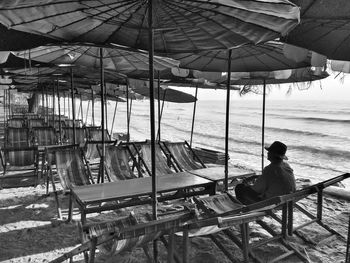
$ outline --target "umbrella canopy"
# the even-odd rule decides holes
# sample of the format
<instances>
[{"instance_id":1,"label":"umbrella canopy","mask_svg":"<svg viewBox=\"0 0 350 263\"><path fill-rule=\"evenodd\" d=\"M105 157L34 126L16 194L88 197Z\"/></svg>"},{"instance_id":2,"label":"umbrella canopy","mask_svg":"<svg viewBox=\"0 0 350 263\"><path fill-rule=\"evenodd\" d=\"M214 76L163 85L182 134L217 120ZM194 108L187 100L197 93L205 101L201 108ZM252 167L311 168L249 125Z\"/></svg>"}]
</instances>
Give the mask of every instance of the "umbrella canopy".
<instances>
[{"instance_id":1,"label":"umbrella canopy","mask_svg":"<svg viewBox=\"0 0 350 263\"><path fill-rule=\"evenodd\" d=\"M46 67L36 68L36 67L11 70L7 70L6 74L16 81L21 82L27 80L32 81L41 82L45 80L54 80L59 78L68 82L70 81L70 67L58 67L52 66L50 67ZM79 66L73 66L74 79L75 83L85 83L89 85L97 84L100 82L99 73L96 69L87 67ZM114 71L106 70L105 73L105 81L108 82L120 84L126 84L126 76L122 74L118 73Z\"/></svg>"},{"instance_id":2,"label":"umbrella canopy","mask_svg":"<svg viewBox=\"0 0 350 263\"><path fill-rule=\"evenodd\" d=\"M191 103L196 101L197 99L193 96L190 94L173 89L163 86L159 87L155 87L155 98L164 101L179 103ZM150 93L149 88L148 86L139 86L135 88L134 87L133 91L138 94L140 94L147 97L150 97ZM159 98L158 96L159 93Z\"/></svg>"},{"instance_id":3,"label":"umbrella canopy","mask_svg":"<svg viewBox=\"0 0 350 263\"><path fill-rule=\"evenodd\" d=\"M284 44L280 42L271 41L266 43L255 45L248 45L239 47L232 49L231 68L231 72L269 71L305 67L311 66L311 51L302 61L295 61L286 57L283 52ZM180 67L183 68L214 72L214 71L223 72L227 71L227 52L224 50L214 50L212 51L205 51L194 53L188 53L168 54L166 55L180 61Z\"/></svg>"},{"instance_id":4,"label":"umbrella canopy","mask_svg":"<svg viewBox=\"0 0 350 263\"><path fill-rule=\"evenodd\" d=\"M100 48L88 46L41 46L29 51L31 52L26 51L16 52L16 55L21 57L33 59L37 61L59 65L59 64L78 65L87 67L100 68ZM114 70L120 73L126 73L138 70L144 71L148 71L149 67L149 58L147 53L140 51L132 51L120 48L103 48L103 65L105 69ZM177 67L179 62L169 58L163 57L154 57L154 66L155 70L161 71L168 68Z\"/></svg>"},{"instance_id":5,"label":"umbrella canopy","mask_svg":"<svg viewBox=\"0 0 350 263\"><path fill-rule=\"evenodd\" d=\"M42 45L50 43L54 43L58 41L49 38L45 36L40 36L36 34L33 34L10 29L0 24L0 36L1 34L0 43L0 50L3 51L14 51L28 49Z\"/></svg>"},{"instance_id":6,"label":"umbrella canopy","mask_svg":"<svg viewBox=\"0 0 350 263\"><path fill-rule=\"evenodd\" d=\"M291 44L313 50L326 56L330 59L345 60L350 60L350 10L350 1L346 0L339 0L335 1L329 0L291 0L296 4L301 7L301 23L285 37L281 40Z\"/></svg>"},{"instance_id":7,"label":"umbrella canopy","mask_svg":"<svg viewBox=\"0 0 350 263\"><path fill-rule=\"evenodd\" d=\"M207 0L152 0L153 9L154 49L157 52L169 53L174 52L189 52L201 50L226 49L247 44L255 44L276 38L285 34L299 22L299 8L285 0L260 1L256 0L243 1ZM60 41L67 41L71 43L92 43L101 45L116 44L144 50L148 50L148 26L149 6L148 1L131 0L127 1L105 0L56 0L43 0L39 2L35 0L6 0L0 2L0 22L13 29L50 37Z\"/></svg>"}]
</instances>

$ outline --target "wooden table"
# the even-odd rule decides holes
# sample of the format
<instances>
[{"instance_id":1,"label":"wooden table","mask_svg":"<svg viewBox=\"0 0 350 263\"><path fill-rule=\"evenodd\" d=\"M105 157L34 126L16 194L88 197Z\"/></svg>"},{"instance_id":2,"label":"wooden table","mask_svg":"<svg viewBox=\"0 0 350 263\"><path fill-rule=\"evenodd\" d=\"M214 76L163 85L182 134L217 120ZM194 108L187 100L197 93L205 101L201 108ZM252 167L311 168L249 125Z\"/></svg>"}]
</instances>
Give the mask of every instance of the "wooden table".
<instances>
[{"instance_id":1,"label":"wooden table","mask_svg":"<svg viewBox=\"0 0 350 263\"><path fill-rule=\"evenodd\" d=\"M152 178L150 177L113 182L75 187L71 191L70 199L69 216L68 220L71 219L73 200L75 200L78 205L81 212L81 219L83 226L85 223L87 213L99 212L103 211L149 203L151 203L152 185ZM182 191L176 194L170 194L159 196L157 200L162 201L187 197L189 196L209 194L215 194L215 182L206 179L186 172L176 173L177 174L162 175L157 177L157 193L167 193L175 191L191 189L191 191ZM118 203L111 204L100 206L102 202L119 201Z\"/></svg>"},{"instance_id":2,"label":"wooden table","mask_svg":"<svg viewBox=\"0 0 350 263\"><path fill-rule=\"evenodd\" d=\"M225 177L224 166L220 165L221 166L216 166L188 171L190 173L194 175L199 176L212 181L217 182L224 181ZM228 179L240 179L246 177L255 175L255 172L251 170L248 170L240 168L229 166L228 169Z\"/></svg>"}]
</instances>

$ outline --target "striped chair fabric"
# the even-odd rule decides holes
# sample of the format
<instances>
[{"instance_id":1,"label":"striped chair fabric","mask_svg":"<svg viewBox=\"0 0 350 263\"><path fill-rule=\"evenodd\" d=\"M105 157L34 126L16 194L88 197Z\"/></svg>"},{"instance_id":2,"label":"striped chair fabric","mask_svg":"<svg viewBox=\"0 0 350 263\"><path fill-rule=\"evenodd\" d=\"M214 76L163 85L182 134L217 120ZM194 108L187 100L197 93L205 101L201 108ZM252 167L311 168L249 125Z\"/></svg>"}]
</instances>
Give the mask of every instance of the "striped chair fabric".
<instances>
[{"instance_id":1,"label":"striped chair fabric","mask_svg":"<svg viewBox=\"0 0 350 263\"><path fill-rule=\"evenodd\" d=\"M26 147L30 146L30 141L29 129L25 128L16 128L10 127L6 129L6 146L9 147Z\"/></svg>"},{"instance_id":2,"label":"striped chair fabric","mask_svg":"<svg viewBox=\"0 0 350 263\"><path fill-rule=\"evenodd\" d=\"M117 146L109 145L105 147L105 165L107 173L112 181L126 180L129 179L137 178L137 177L133 172L129 164L130 155L127 148L121 145Z\"/></svg>"},{"instance_id":3,"label":"striped chair fabric","mask_svg":"<svg viewBox=\"0 0 350 263\"><path fill-rule=\"evenodd\" d=\"M194 159L190 154L189 150L186 147L186 143L184 142L174 142L168 143L170 142L164 142L164 143L171 154L175 159L179 165L182 170L193 170L202 168L206 167L202 165L194 160Z\"/></svg>"},{"instance_id":4,"label":"striped chair fabric","mask_svg":"<svg viewBox=\"0 0 350 263\"><path fill-rule=\"evenodd\" d=\"M35 127L37 128L33 128L33 131L35 142L40 146L55 145L57 142L56 134L54 128L50 127Z\"/></svg>"},{"instance_id":5,"label":"striped chair fabric","mask_svg":"<svg viewBox=\"0 0 350 263\"><path fill-rule=\"evenodd\" d=\"M64 189L69 189L73 186L85 185L90 184L89 175L82 158L82 153L80 148L74 147L76 148L68 148L60 149L55 151L55 157L57 172L59 176L61 184Z\"/></svg>"},{"instance_id":6,"label":"striped chair fabric","mask_svg":"<svg viewBox=\"0 0 350 263\"><path fill-rule=\"evenodd\" d=\"M16 119L11 119L7 120L7 127L10 127L19 128L23 127L24 121L24 119L22 118L14 118Z\"/></svg>"},{"instance_id":7,"label":"striped chair fabric","mask_svg":"<svg viewBox=\"0 0 350 263\"><path fill-rule=\"evenodd\" d=\"M103 140L102 139L102 129L98 127L86 127L87 134L88 138L88 140L99 141ZM105 130L104 135L104 139L108 141L110 141L111 140L111 136L109 134L107 130Z\"/></svg>"},{"instance_id":8,"label":"striped chair fabric","mask_svg":"<svg viewBox=\"0 0 350 263\"><path fill-rule=\"evenodd\" d=\"M156 174L159 175L169 174L174 173L168 165L165 156L164 156L160 147L159 144L155 144L155 154ZM151 167L151 145L148 143L144 143L142 144L141 145L141 154L146 166L147 166L150 171Z\"/></svg>"},{"instance_id":9,"label":"striped chair fabric","mask_svg":"<svg viewBox=\"0 0 350 263\"><path fill-rule=\"evenodd\" d=\"M75 144L78 144L85 143L86 139L86 133L84 128L75 128L76 135L76 139ZM63 130L64 136L68 144L72 144L74 143L73 134L73 128L71 127L65 127L61 130Z\"/></svg>"},{"instance_id":10,"label":"striped chair fabric","mask_svg":"<svg viewBox=\"0 0 350 263\"><path fill-rule=\"evenodd\" d=\"M19 167L35 165L37 156L37 148L31 147L27 148L13 149L4 149L5 158L5 162L7 166L14 166Z\"/></svg>"},{"instance_id":11,"label":"striped chair fabric","mask_svg":"<svg viewBox=\"0 0 350 263\"><path fill-rule=\"evenodd\" d=\"M27 120L27 124L28 128L39 127L43 127L45 124L44 119L40 118L36 118L38 119L32 118L34 119L29 119Z\"/></svg>"}]
</instances>

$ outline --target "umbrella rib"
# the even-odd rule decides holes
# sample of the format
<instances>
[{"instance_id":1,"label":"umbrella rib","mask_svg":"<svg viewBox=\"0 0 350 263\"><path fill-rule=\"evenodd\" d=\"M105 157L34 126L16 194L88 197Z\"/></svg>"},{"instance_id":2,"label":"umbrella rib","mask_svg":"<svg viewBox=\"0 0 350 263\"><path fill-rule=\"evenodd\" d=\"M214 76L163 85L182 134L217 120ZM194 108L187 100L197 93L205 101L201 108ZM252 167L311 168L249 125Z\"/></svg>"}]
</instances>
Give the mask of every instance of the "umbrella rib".
<instances>
[{"instance_id":1,"label":"umbrella rib","mask_svg":"<svg viewBox=\"0 0 350 263\"><path fill-rule=\"evenodd\" d=\"M219 12L213 9L201 8L204 10L217 14L228 17L235 20L239 21L256 26L257 27L280 34L279 32L272 29L267 28L261 25L251 23L251 22L244 21L236 17L231 17L225 14ZM171 1L166 1L171 3L169 4L175 6L176 6L192 13L194 13L194 12L190 10L170 2ZM217 24L222 26L222 25L213 20L210 20L213 22ZM247 39L247 40L252 43L252 41L243 36L240 37ZM262 15L271 17L271 15L266 14L262 14ZM224 28L226 29L230 31L231 31L229 28L225 27ZM208 19L207 18L201 15L199 16L201 16L206 19ZM198 2L194 0L191 2ZM197 12L196 15L199 15ZM201 2L199 2L199 3L203 3ZM239 9L238 7L237 9Z\"/></svg>"},{"instance_id":2,"label":"umbrella rib","mask_svg":"<svg viewBox=\"0 0 350 263\"><path fill-rule=\"evenodd\" d=\"M174 6L175 6L189 12L194 13L194 12L188 9L181 6L177 5L174 3L167 1L170 7L171 5ZM231 29L227 28L227 27L220 24L213 20L210 20L214 23L221 26L227 30L232 32ZM214 42L215 41L225 49L228 48L225 46L214 37L213 38ZM211 35L213 36L209 31L203 28L199 28L204 31L209 35ZM213 12L217 14L223 15L225 14L222 14L213 10L209 10L205 9L205 10ZM198 15L205 19L207 19L206 17L201 15L197 13L195 14ZM247 39L250 43L251 42L250 40L243 36L240 37ZM188 21L192 22L191 20L187 19ZM196 48L196 47L194 44L193 46ZM191 42L193 43L192 40ZM234 19L236 19L235 17ZM237 20L239 20L238 18Z\"/></svg>"},{"instance_id":3,"label":"umbrella rib","mask_svg":"<svg viewBox=\"0 0 350 263\"><path fill-rule=\"evenodd\" d=\"M131 15L130 18L125 21L119 25L118 25L117 29L113 31L110 35L104 42L104 43L108 43L114 34L120 29L122 25L131 19ZM98 25L78 36L77 38L85 35L89 33L94 30L100 26L102 25L100 24ZM118 16L114 16L106 20L103 20L103 23L105 23L119 16L118 14ZM129 7L129 9L137 5L137 2ZM128 0L124 2L131 2ZM140 6L139 8L135 10L135 11L141 8ZM120 5L122 6L117 6L119 7L124 6L124 5ZM105 13L103 12L102 12L98 14ZM126 5L128 4L124 4Z\"/></svg>"},{"instance_id":4,"label":"umbrella rib","mask_svg":"<svg viewBox=\"0 0 350 263\"><path fill-rule=\"evenodd\" d=\"M73 39L73 41L80 37L85 35L90 32L94 30L103 24L115 18L117 16L113 16L108 19L104 20L100 20L103 22L80 35ZM52 33L54 31L58 28L64 28L79 22L87 19L88 18L93 18L97 15L92 16L93 15L89 15L86 17L81 18L83 19L77 20L63 26L54 28L53 30L48 32L48 33ZM111 11L111 9L110 9L106 11L102 11L97 14L98 15L100 15ZM101 7L102 7L106 6L102 4L99 6L94 7L94 9ZM85 8L78 11L83 11L88 9L90 8ZM128 4L123 4L125 5L120 5L116 7L118 8ZM131 2L128 0L124 1L122 2ZM106 40L105 43L107 42ZM134 5L136 5L135 3Z\"/></svg>"}]
</instances>

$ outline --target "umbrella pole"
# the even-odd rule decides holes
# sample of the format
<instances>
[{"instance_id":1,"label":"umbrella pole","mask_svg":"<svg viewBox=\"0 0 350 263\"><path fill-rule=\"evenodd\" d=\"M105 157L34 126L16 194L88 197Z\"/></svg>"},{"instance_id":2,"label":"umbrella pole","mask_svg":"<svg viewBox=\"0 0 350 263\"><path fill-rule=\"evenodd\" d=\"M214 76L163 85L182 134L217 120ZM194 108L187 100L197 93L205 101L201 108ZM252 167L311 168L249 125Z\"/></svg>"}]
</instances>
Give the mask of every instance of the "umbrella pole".
<instances>
[{"instance_id":1,"label":"umbrella pole","mask_svg":"<svg viewBox=\"0 0 350 263\"><path fill-rule=\"evenodd\" d=\"M80 93L79 97L80 101L79 106L77 118L78 121L80 116L81 119L83 119L82 112L82 100L81 99L82 97Z\"/></svg>"},{"instance_id":2,"label":"umbrella pole","mask_svg":"<svg viewBox=\"0 0 350 263\"><path fill-rule=\"evenodd\" d=\"M55 105L56 107L55 102L55 86L56 86L53 80L52 84L53 82L53 126L55 123Z\"/></svg>"},{"instance_id":3,"label":"umbrella pole","mask_svg":"<svg viewBox=\"0 0 350 263\"><path fill-rule=\"evenodd\" d=\"M264 148L265 128L265 111L266 105L265 107L266 97L266 81L264 78L263 85L263 106L262 127L262 151L261 155L262 159L262 171L264 167Z\"/></svg>"},{"instance_id":4,"label":"umbrella pole","mask_svg":"<svg viewBox=\"0 0 350 263\"><path fill-rule=\"evenodd\" d=\"M232 49L230 49L228 53L228 58L227 77L227 88L226 107L226 114L225 141L225 190L227 193L228 189L228 147L229 127L229 121L230 101L230 92L231 72L231 63L232 53Z\"/></svg>"},{"instance_id":5,"label":"umbrella pole","mask_svg":"<svg viewBox=\"0 0 350 263\"><path fill-rule=\"evenodd\" d=\"M105 92L104 77L103 58L103 48L100 48L100 75L101 95L101 112L102 118L101 122L102 130L102 150L100 166L101 166L100 169L101 174L99 176L98 180L101 180L101 183L105 182L104 181L104 169L105 149L105 139L104 135L105 125L105 111L104 113L105 105L104 107L105 101Z\"/></svg>"},{"instance_id":6,"label":"umbrella pole","mask_svg":"<svg viewBox=\"0 0 350 263\"><path fill-rule=\"evenodd\" d=\"M94 98L93 89L91 88L92 105L92 121L94 127L95 125L95 111Z\"/></svg>"},{"instance_id":7,"label":"umbrella pole","mask_svg":"<svg viewBox=\"0 0 350 263\"><path fill-rule=\"evenodd\" d=\"M160 75L158 70L157 74L158 72L158 88L157 92L158 96L158 104L157 102L158 110L158 127L157 140L160 141L161 139L160 135L161 129L161 118L160 101Z\"/></svg>"},{"instance_id":8,"label":"umbrella pole","mask_svg":"<svg viewBox=\"0 0 350 263\"><path fill-rule=\"evenodd\" d=\"M61 116L61 110L60 99L59 86L59 82L57 77L57 91L58 103L58 107L59 123L59 136L60 144L62 144L62 131Z\"/></svg>"},{"instance_id":9,"label":"umbrella pole","mask_svg":"<svg viewBox=\"0 0 350 263\"><path fill-rule=\"evenodd\" d=\"M129 113L128 122L128 132L127 136L128 136L127 140L129 143L130 138L130 134L129 130L130 128L130 124L132 109L132 105L133 101L131 98L130 101Z\"/></svg>"},{"instance_id":10,"label":"umbrella pole","mask_svg":"<svg viewBox=\"0 0 350 263\"><path fill-rule=\"evenodd\" d=\"M191 129L190 144L191 149L192 147L192 143L194 128L195 117L196 111L197 98L198 92L198 86L196 86L195 95L195 99L193 111L192 124Z\"/></svg>"},{"instance_id":11,"label":"umbrella pole","mask_svg":"<svg viewBox=\"0 0 350 263\"><path fill-rule=\"evenodd\" d=\"M110 132L111 136L114 128L114 126L115 118L117 110L119 96L117 96L117 100L116 100L114 112L112 124Z\"/></svg>"},{"instance_id":12,"label":"umbrella pole","mask_svg":"<svg viewBox=\"0 0 350 263\"><path fill-rule=\"evenodd\" d=\"M72 110L73 127L73 144L76 144L76 138L75 121L75 98L74 91L73 74L73 69L71 66L70 70L70 74L71 88L71 94Z\"/></svg>"},{"instance_id":13,"label":"umbrella pole","mask_svg":"<svg viewBox=\"0 0 350 263\"><path fill-rule=\"evenodd\" d=\"M45 86L46 100L46 123L48 123L49 117L49 107L48 92L48 86Z\"/></svg>"},{"instance_id":14,"label":"umbrella pole","mask_svg":"<svg viewBox=\"0 0 350 263\"><path fill-rule=\"evenodd\" d=\"M126 92L127 106L126 104L127 108L127 142L129 142L130 128L130 119L129 104L129 86L127 81L126 88ZM132 103L132 100L131 101Z\"/></svg>"},{"instance_id":15,"label":"umbrella pole","mask_svg":"<svg viewBox=\"0 0 350 263\"><path fill-rule=\"evenodd\" d=\"M108 130L108 114L107 99L107 94L105 86L104 88L104 99L105 115L105 125L107 132Z\"/></svg>"},{"instance_id":16,"label":"umbrella pole","mask_svg":"<svg viewBox=\"0 0 350 263\"><path fill-rule=\"evenodd\" d=\"M159 119L159 128L160 126L161 120L163 112L165 102L166 90L167 92L166 88L163 95L162 103L161 112L160 110ZM158 130L157 139L158 137L159 135L159 141L160 139L160 127Z\"/></svg>"},{"instance_id":17,"label":"umbrella pole","mask_svg":"<svg viewBox=\"0 0 350 263\"><path fill-rule=\"evenodd\" d=\"M150 83L149 87L150 95L150 117L151 139L151 157L152 191L152 201L153 219L157 221L157 200L156 181L155 158L155 134L154 99L154 66L153 62L154 52L154 44L153 39L154 35L153 28L153 0L148 1L148 27L149 39L148 37L149 43L149 79ZM157 262L158 260L158 256L157 239L153 243L154 261Z\"/></svg>"},{"instance_id":18,"label":"umbrella pole","mask_svg":"<svg viewBox=\"0 0 350 263\"><path fill-rule=\"evenodd\" d=\"M85 118L85 124L87 124L87 120L90 106L90 100L88 100L87 110Z\"/></svg>"},{"instance_id":19,"label":"umbrella pole","mask_svg":"<svg viewBox=\"0 0 350 263\"><path fill-rule=\"evenodd\" d=\"M71 112L70 107L71 107L69 102L70 96L68 92L67 96L67 100L68 110L68 118L71 119Z\"/></svg>"},{"instance_id":20,"label":"umbrella pole","mask_svg":"<svg viewBox=\"0 0 350 263\"><path fill-rule=\"evenodd\" d=\"M65 111L63 113L65 117L66 115L66 96L64 91L63 101L64 107L63 111Z\"/></svg>"}]
</instances>

